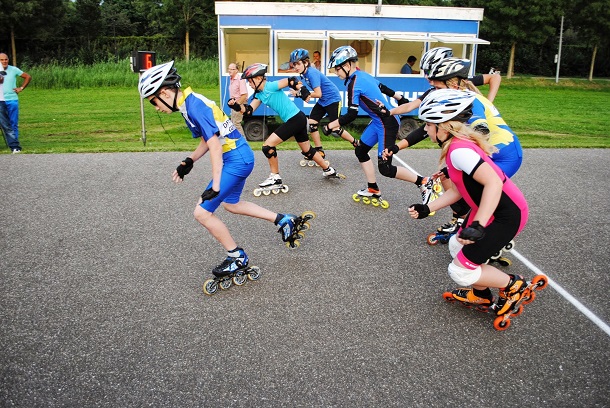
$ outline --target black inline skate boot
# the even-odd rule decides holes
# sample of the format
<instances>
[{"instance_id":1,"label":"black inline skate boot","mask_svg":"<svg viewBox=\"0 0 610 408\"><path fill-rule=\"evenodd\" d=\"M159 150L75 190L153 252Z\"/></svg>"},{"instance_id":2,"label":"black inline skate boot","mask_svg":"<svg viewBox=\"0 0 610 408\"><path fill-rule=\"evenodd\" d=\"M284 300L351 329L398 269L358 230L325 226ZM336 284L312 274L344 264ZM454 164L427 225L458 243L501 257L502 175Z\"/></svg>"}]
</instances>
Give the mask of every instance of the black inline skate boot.
<instances>
[{"instance_id":1,"label":"black inline skate boot","mask_svg":"<svg viewBox=\"0 0 610 408\"><path fill-rule=\"evenodd\" d=\"M227 258L219 265L214 268L212 272L216 277L221 278L226 276L230 276L234 275L238 271L247 268L249 262L249 258L243 249L238 247L236 250L228 254Z\"/></svg>"}]
</instances>

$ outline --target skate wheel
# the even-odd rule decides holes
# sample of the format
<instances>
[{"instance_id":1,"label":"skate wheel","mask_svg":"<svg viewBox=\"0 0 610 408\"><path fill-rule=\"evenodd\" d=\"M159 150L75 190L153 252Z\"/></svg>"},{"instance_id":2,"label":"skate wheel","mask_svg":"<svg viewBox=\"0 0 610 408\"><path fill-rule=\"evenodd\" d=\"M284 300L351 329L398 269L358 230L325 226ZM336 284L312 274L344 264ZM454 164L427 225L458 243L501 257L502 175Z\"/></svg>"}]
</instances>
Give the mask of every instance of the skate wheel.
<instances>
[{"instance_id":1,"label":"skate wheel","mask_svg":"<svg viewBox=\"0 0 610 408\"><path fill-rule=\"evenodd\" d=\"M309 230L311 228L311 224L309 222L305 221L306 222L303 222L301 226L301 230L304 231Z\"/></svg>"},{"instance_id":2,"label":"skate wheel","mask_svg":"<svg viewBox=\"0 0 610 408\"><path fill-rule=\"evenodd\" d=\"M238 271L232 279L234 285L235 284L237 286L241 286L246 283L247 279L245 273L242 271Z\"/></svg>"},{"instance_id":3,"label":"skate wheel","mask_svg":"<svg viewBox=\"0 0 610 408\"><path fill-rule=\"evenodd\" d=\"M219 282L219 286L222 290L226 290L230 288L232 284L232 279L224 279Z\"/></svg>"},{"instance_id":4,"label":"skate wheel","mask_svg":"<svg viewBox=\"0 0 610 408\"><path fill-rule=\"evenodd\" d=\"M431 245L432 246L437 245L439 242L436 237L436 233L433 233L429 234L426 240L427 244Z\"/></svg>"},{"instance_id":5,"label":"skate wheel","mask_svg":"<svg viewBox=\"0 0 610 408\"><path fill-rule=\"evenodd\" d=\"M361 200L359 195L356 192L352 197L355 202L360 202L360 200Z\"/></svg>"},{"instance_id":6,"label":"skate wheel","mask_svg":"<svg viewBox=\"0 0 610 408\"><path fill-rule=\"evenodd\" d=\"M536 297L536 296L535 292L531 291L526 295L522 301L523 304L525 305L530 303L534 301Z\"/></svg>"},{"instance_id":7,"label":"skate wheel","mask_svg":"<svg viewBox=\"0 0 610 408\"><path fill-rule=\"evenodd\" d=\"M378 199L377 198L373 198L372 200L371 198L371 203L374 207L378 207L380 204Z\"/></svg>"},{"instance_id":8,"label":"skate wheel","mask_svg":"<svg viewBox=\"0 0 610 408\"><path fill-rule=\"evenodd\" d=\"M253 192L254 196L256 197L260 197L262 193L262 190L258 189L255 189Z\"/></svg>"},{"instance_id":9,"label":"skate wheel","mask_svg":"<svg viewBox=\"0 0 610 408\"><path fill-rule=\"evenodd\" d=\"M514 248L515 243L514 240L511 240L508 244L507 243L503 249L507 251L509 251Z\"/></svg>"},{"instance_id":10,"label":"skate wheel","mask_svg":"<svg viewBox=\"0 0 610 408\"><path fill-rule=\"evenodd\" d=\"M286 242L286 246L291 249L295 249L299 247L300 246L300 242L296 240L292 242Z\"/></svg>"},{"instance_id":11,"label":"skate wheel","mask_svg":"<svg viewBox=\"0 0 610 408\"><path fill-rule=\"evenodd\" d=\"M390 205L389 206L389 202L385 200L381 200L380 204L382 209L388 209Z\"/></svg>"},{"instance_id":12,"label":"skate wheel","mask_svg":"<svg viewBox=\"0 0 610 408\"><path fill-rule=\"evenodd\" d=\"M301 214L301 218L305 221L312 220L316 218L316 216L315 212L311 211L307 210L309 211L306 211Z\"/></svg>"},{"instance_id":13,"label":"skate wheel","mask_svg":"<svg viewBox=\"0 0 610 408\"><path fill-rule=\"evenodd\" d=\"M256 266L249 268L249 270L247 272L247 276L249 280L254 281L258 280L260 277L260 268Z\"/></svg>"},{"instance_id":14,"label":"skate wheel","mask_svg":"<svg viewBox=\"0 0 610 408\"><path fill-rule=\"evenodd\" d=\"M213 279L209 279L204 282L203 288L203 292L207 295L211 295L210 296L214 294L218 291L218 283Z\"/></svg>"},{"instance_id":15,"label":"skate wheel","mask_svg":"<svg viewBox=\"0 0 610 408\"><path fill-rule=\"evenodd\" d=\"M521 315L523 311L523 305L519 305L516 310L512 311L511 311L510 315L514 317ZM524 303L525 305L525 300Z\"/></svg>"},{"instance_id":16,"label":"skate wheel","mask_svg":"<svg viewBox=\"0 0 610 408\"><path fill-rule=\"evenodd\" d=\"M507 267L512 265L512 261L509 259L504 257L500 257L495 260L495 261L499 263L502 266Z\"/></svg>"},{"instance_id":17,"label":"skate wheel","mask_svg":"<svg viewBox=\"0 0 610 408\"><path fill-rule=\"evenodd\" d=\"M306 164L310 167L313 167L317 165L314 161L310 161Z\"/></svg>"},{"instance_id":18,"label":"skate wheel","mask_svg":"<svg viewBox=\"0 0 610 408\"><path fill-rule=\"evenodd\" d=\"M307 165L307 161L303 159L299 161L299 163L301 167L305 167Z\"/></svg>"},{"instance_id":19,"label":"skate wheel","mask_svg":"<svg viewBox=\"0 0 610 408\"><path fill-rule=\"evenodd\" d=\"M275 195L279 194L281 190L281 188L276 188L278 189L274 189L273 188L272 193Z\"/></svg>"},{"instance_id":20,"label":"skate wheel","mask_svg":"<svg viewBox=\"0 0 610 408\"><path fill-rule=\"evenodd\" d=\"M371 199L368 197L363 197L362 200L363 203L367 205L371 203Z\"/></svg>"},{"instance_id":21,"label":"skate wheel","mask_svg":"<svg viewBox=\"0 0 610 408\"><path fill-rule=\"evenodd\" d=\"M281 189L281 190L283 193L287 193L289 191L289 187L287 185L283 185Z\"/></svg>"},{"instance_id":22,"label":"skate wheel","mask_svg":"<svg viewBox=\"0 0 610 408\"><path fill-rule=\"evenodd\" d=\"M548 278L544 275L538 275L533 278L532 283L536 285L535 290L539 290L538 291L543 289L547 286L548 282Z\"/></svg>"},{"instance_id":23,"label":"skate wheel","mask_svg":"<svg viewBox=\"0 0 610 408\"><path fill-rule=\"evenodd\" d=\"M268 196L271 194L271 190L263 190L263 195Z\"/></svg>"},{"instance_id":24,"label":"skate wheel","mask_svg":"<svg viewBox=\"0 0 610 408\"><path fill-rule=\"evenodd\" d=\"M433 212L430 212L429 216L434 216L436 213L436 211L431 211Z\"/></svg>"},{"instance_id":25,"label":"skate wheel","mask_svg":"<svg viewBox=\"0 0 610 408\"><path fill-rule=\"evenodd\" d=\"M452 292L444 292L443 295L443 299L448 302L454 302L456 299L453 297Z\"/></svg>"},{"instance_id":26,"label":"skate wheel","mask_svg":"<svg viewBox=\"0 0 610 408\"><path fill-rule=\"evenodd\" d=\"M502 253L501 249L500 251L496 253L490 257L490 260L494 261L500 258L502 254Z\"/></svg>"},{"instance_id":27,"label":"skate wheel","mask_svg":"<svg viewBox=\"0 0 610 408\"><path fill-rule=\"evenodd\" d=\"M435 183L433 186L433 191L438 194L442 192L442 186L439 184Z\"/></svg>"},{"instance_id":28,"label":"skate wheel","mask_svg":"<svg viewBox=\"0 0 610 408\"><path fill-rule=\"evenodd\" d=\"M493 325L495 329L499 331L503 331L509 328L511 323L510 319L505 315L505 316L500 316L494 320L494 324Z\"/></svg>"}]
</instances>

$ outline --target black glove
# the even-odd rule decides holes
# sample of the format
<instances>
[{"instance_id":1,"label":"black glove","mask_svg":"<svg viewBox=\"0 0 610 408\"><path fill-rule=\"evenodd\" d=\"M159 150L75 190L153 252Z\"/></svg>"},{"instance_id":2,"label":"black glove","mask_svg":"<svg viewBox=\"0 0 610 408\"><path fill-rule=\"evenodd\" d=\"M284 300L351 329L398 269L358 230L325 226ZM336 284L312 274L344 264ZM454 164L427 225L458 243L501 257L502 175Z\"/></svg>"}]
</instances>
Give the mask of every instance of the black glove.
<instances>
[{"instance_id":1,"label":"black glove","mask_svg":"<svg viewBox=\"0 0 610 408\"><path fill-rule=\"evenodd\" d=\"M193 167L194 162L193 161L190 157L186 157L180 164L176 169L177 172L180 178L183 179L185 175L189 174Z\"/></svg>"},{"instance_id":2,"label":"black glove","mask_svg":"<svg viewBox=\"0 0 610 408\"><path fill-rule=\"evenodd\" d=\"M382 105L376 105L376 108L372 108L381 114L383 116L389 117L391 115L389 111L385 106L386 105L380 104Z\"/></svg>"},{"instance_id":3,"label":"black glove","mask_svg":"<svg viewBox=\"0 0 610 408\"><path fill-rule=\"evenodd\" d=\"M237 112L241 112L241 104L237 103L234 98L231 98L227 103L228 106L232 109ZM229 104L230 101L234 101L234 103L233 104Z\"/></svg>"},{"instance_id":4,"label":"black glove","mask_svg":"<svg viewBox=\"0 0 610 408\"><path fill-rule=\"evenodd\" d=\"M440 170L443 173L447 179L451 178L449 176L448 169L449 168L445 167Z\"/></svg>"},{"instance_id":5,"label":"black glove","mask_svg":"<svg viewBox=\"0 0 610 408\"><path fill-rule=\"evenodd\" d=\"M477 241L482 239L485 235L484 227L480 225L478 221L474 221L468 227L464 229L460 232L459 237L460 238L472 241Z\"/></svg>"},{"instance_id":6,"label":"black glove","mask_svg":"<svg viewBox=\"0 0 610 408\"><path fill-rule=\"evenodd\" d=\"M399 151L400 150L398 146L396 145L394 145L390 147L389 146L388 151L389 151L393 153L393 154L397 154Z\"/></svg>"},{"instance_id":7,"label":"black glove","mask_svg":"<svg viewBox=\"0 0 610 408\"><path fill-rule=\"evenodd\" d=\"M409 101L408 99L404 97L404 94L397 102L397 103L399 106L410 102Z\"/></svg>"},{"instance_id":8,"label":"black glove","mask_svg":"<svg viewBox=\"0 0 610 408\"><path fill-rule=\"evenodd\" d=\"M216 191L211 187L210 187L203 192L201 196L203 202L207 200L210 200L218 196L219 192L220 191Z\"/></svg>"},{"instance_id":9,"label":"black glove","mask_svg":"<svg viewBox=\"0 0 610 408\"><path fill-rule=\"evenodd\" d=\"M288 86L292 89L296 91L297 90L297 86L299 82L298 78L293 76L288 78Z\"/></svg>"},{"instance_id":10,"label":"black glove","mask_svg":"<svg viewBox=\"0 0 610 408\"><path fill-rule=\"evenodd\" d=\"M311 93L310 92L307 88L303 86L300 90L300 98L304 101L306 101L308 97L309 97Z\"/></svg>"},{"instance_id":11,"label":"black glove","mask_svg":"<svg viewBox=\"0 0 610 408\"><path fill-rule=\"evenodd\" d=\"M324 125L322 128L322 132L327 136L331 134L332 133L332 129L329 128L328 125Z\"/></svg>"},{"instance_id":12,"label":"black glove","mask_svg":"<svg viewBox=\"0 0 610 408\"><path fill-rule=\"evenodd\" d=\"M417 219L421 219L425 218L430 215L430 210L428 205L422 204L414 204L409 207L413 209L418 213Z\"/></svg>"}]
</instances>

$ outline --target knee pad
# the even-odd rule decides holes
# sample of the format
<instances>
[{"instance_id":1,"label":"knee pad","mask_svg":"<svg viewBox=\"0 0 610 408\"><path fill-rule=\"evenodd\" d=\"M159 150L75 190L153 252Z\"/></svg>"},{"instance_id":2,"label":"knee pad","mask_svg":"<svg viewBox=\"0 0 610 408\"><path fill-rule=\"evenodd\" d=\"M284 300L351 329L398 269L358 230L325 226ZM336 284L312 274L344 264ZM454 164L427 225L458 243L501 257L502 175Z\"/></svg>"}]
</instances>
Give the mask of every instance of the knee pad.
<instances>
[{"instance_id":1,"label":"knee pad","mask_svg":"<svg viewBox=\"0 0 610 408\"><path fill-rule=\"evenodd\" d=\"M370 160L368 153L370 149L370 147L362 143L360 143L355 149L355 154L360 163L362 163L366 162Z\"/></svg>"},{"instance_id":2,"label":"knee pad","mask_svg":"<svg viewBox=\"0 0 610 408\"><path fill-rule=\"evenodd\" d=\"M450 254L452 258L455 258L460 251L463 247L463 245L457 241L457 234L455 234L450 237L448 244L448 247Z\"/></svg>"},{"instance_id":3,"label":"knee pad","mask_svg":"<svg viewBox=\"0 0 610 408\"><path fill-rule=\"evenodd\" d=\"M310 123L309 126L309 133L313 133L318 131L318 123Z\"/></svg>"},{"instance_id":4,"label":"knee pad","mask_svg":"<svg viewBox=\"0 0 610 408\"><path fill-rule=\"evenodd\" d=\"M392 165L391 159L389 160L385 160L381 158L378 158L378 167L379 171L383 176L391 178L395 178L397 171L397 170L396 166Z\"/></svg>"},{"instance_id":5,"label":"knee pad","mask_svg":"<svg viewBox=\"0 0 610 408\"><path fill-rule=\"evenodd\" d=\"M474 269L470 269L456 265L454 262L451 262L448 267L448 272L451 279L455 281L458 285L463 286L470 286L476 283L480 278L482 271L482 269L480 265Z\"/></svg>"},{"instance_id":6,"label":"knee pad","mask_svg":"<svg viewBox=\"0 0 610 408\"><path fill-rule=\"evenodd\" d=\"M270 158L277 157L277 151L275 147L272 147L267 145L263 145L262 147L262 151L266 158Z\"/></svg>"},{"instance_id":7,"label":"knee pad","mask_svg":"<svg viewBox=\"0 0 610 408\"><path fill-rule=\"evenodd\" d=\"M455 203L450 205L450 206L454 213L461 217L464 217L470 210L470 208L466 202L463 198L462 198L455 202Z\"/></svg>"},{"instance_id":8,"label":"knee pad","mask_svg":"<svg viewBox=\"0 0 610 408\"><path fill-rule=\"evenodd\" d=\"M309 151L305 152L303 151L301 152L306 159L311 160L312 160L317 151L314 147L310 147Z\"/></svg>"}]
</instances>

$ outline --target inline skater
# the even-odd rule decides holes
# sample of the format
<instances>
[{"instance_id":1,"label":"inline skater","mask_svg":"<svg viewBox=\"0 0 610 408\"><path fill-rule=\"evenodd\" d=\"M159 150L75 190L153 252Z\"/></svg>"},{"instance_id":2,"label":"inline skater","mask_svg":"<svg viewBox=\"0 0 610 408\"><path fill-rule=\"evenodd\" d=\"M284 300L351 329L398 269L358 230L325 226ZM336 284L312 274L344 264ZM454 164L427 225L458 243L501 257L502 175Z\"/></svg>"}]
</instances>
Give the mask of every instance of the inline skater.
<instances>
[{"instance_id":1,"label":"inline skater","mask_svg":"<svg viewBox=\"0 0 610 408\"><path fill-rule=\"evenodd\" d=\"M436 197L433 190L434 177L423 177L418 175L403 167L397 167L395 178L414 183L420 190L422 197L422 203L425 204ZM419 97L411 101L407 99L400 93L395 91L380 83L379 86L381 91L385 94L397 100L398 106L390 110L390 114L397 115L408 113L418 108L428 93L436 88L432 87ZM453 52L451 48L443 47L437 47L429 50L423 54L420 63L420 68L427 80L430 72L433 66L442 60L453 56ZM384 157L388 157L407 147L412 146L426 139L427 135L423 125L408 134L405 139L401 140L394 146L384 151ZM496 75L484 74L470 78L470 81L477 86L489 84L489 90L488 97L491 101L497 94L501 81L501 75Z\"/></svg>"},{"instance_id":2,"label":"inline skater","mask_svg":"<svg viewBox=\"0 0 610 408\"><path fill-rule=\"evenodd\" d=\"M443 195L429 204L413 204L409 209L410 217L420 219L463 198L471 208L469 220L450 241L450 248L454 257L448 268L449 275L458 285L471 287L460 287L452 292L454 298L462 302L491 307L498 316L508 313L527 288L527 282L520 276L506 274L485 262L514 238L524 227L528 218L528 205L522 193L489 156L498 150L487 141L487 135L477 131L467 123L473 115L473 106L477 97L475 93L449 89L442 89L430 93L423 101L419 109L419 118L426 122L425 128L432 141L438 143L441 148L440 164L447 167L447 171L453 183ZM499 288L499 297L495 302L490 288Z\"/></svg>"},{"instance_id":3,"label":"inline skater","mask_svg":"<svg viewBox=\"0 0 610 408\"><path fill-rule=\"evenodd\" d=\"M309 53L306 49L300 48L296 48L290 55L290 61L294 69L300 76L304 83L299 84L296 78L290 78L289 81L295 94L301 91L302 86L306 86L309 94L303 101L308 102L313 98L318 98L318 100L312 109L308 120L308 124L310 135L314 143L315 149L319 151L324 159L326 156L323 150L318 127L321 119L327 116L330 122L336 120L339 116L341 112L341 96L337 87L325 76L317 69L311 65ZM346 132L345 137L354 140L352 136Z\"/></svg>"},{"instance_id":4,"label":"inline skater","mask_svg":"<svg viewBox=\"0 0 610 408\"><path fill-rule=\"evenodd\" d=\"M249 259L244 249L238 246L224 223L213 214L221 204L228 212L267 220L277 225L284 241L289 241L294 234L298 217L291 214L279 214L247 201L239 200L247 178L252 172L254 165L254 155L249 145L230 120L212 101L188 87L182 91L180 78L173 61L150 68L142 74L138 87L141 98L146 99L159 111L167 113L180 112L194 138L199 140L199 144L192 154L184 159L173 172L172 181L180 184L193 167L194 163L208 153L212 166L212 179L204 190L194 211L194 217L227 251L227 258L212 271L215 276L222 277L248 266Z\"/></svg>"},{"instance_id":5,"label":"inline skater","mask_svg":"<svg viewBox=\"0 0 610 408\"><path fill-rule=\"evenodd\" d=\"M387 177L393 177L391 162L391 157L387 160L381 157L384 149L395 144L399 125L398 118L390 115L384 107L376 103L384 98L378 86L378 81L368 73L357 69L358 53L350 46L342 46L333 51L328 64L328 69L334 69L338 77L343 80L347 88L348 98L348 110L346 114L324 126L323 131L327 135L333 132L345 138L344 126L355 120L358 114L359 108L363 109L372 120L364 130L358 144L355 140L351 141L355 146L355 154L361 165L367 181L367 186L353 195L354 200L359 201L362 197L365 204L369 199L373 204L380 203L382 207L387 208L387 202L381 198L380 190L377 183L374 165L370 160L369 151L378 144L378 168L381 174Z\"/></svg>"},{"instance_id":6,"label":"inline skater","mask_svg":"<svg viewBox=\"0 0 610 408\"><path fill-rule=\"evenodd\" d=\"M341 177L334 168L326 164L321 154L311 146L307 132L307 118L282 90L290 85L296 88L296 83L287 78L272 82L268 82L265 75L267 71L267 65L256 63L246 68L242 76L254 91L254 95L250 104L241 105L230 99L227 104L233 109L240 112L248 117L263 103L278 113L283 122L265 141L262 148L263 153L268 160L271 172L268 178L258 185L262 189L285 189L279 171L279 165L276 146L294 136L294 137L306 159L315 161L318 166L322 167L324 177ZM304 100L309 96L308 88L301 88L299 96Z\"/></svg>"}]
</instances>

